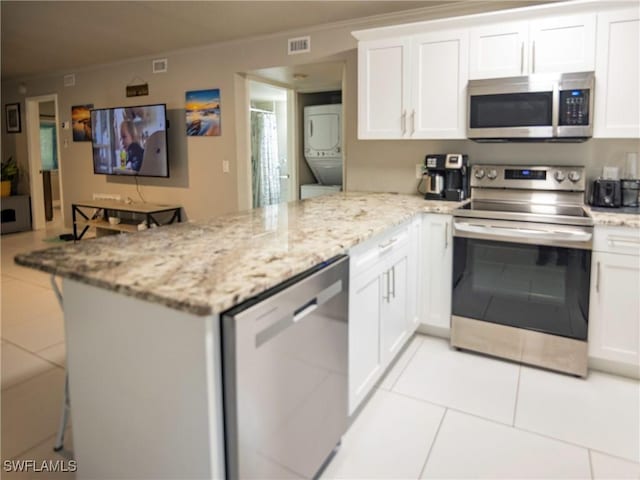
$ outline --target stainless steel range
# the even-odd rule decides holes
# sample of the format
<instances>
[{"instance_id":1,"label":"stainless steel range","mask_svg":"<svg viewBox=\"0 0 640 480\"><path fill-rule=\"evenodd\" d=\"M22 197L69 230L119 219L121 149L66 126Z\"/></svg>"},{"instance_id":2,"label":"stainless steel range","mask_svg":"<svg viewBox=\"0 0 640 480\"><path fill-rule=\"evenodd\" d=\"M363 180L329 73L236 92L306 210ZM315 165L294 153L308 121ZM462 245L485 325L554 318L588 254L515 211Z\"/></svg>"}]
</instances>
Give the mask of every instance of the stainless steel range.
<instances>
[{"instance_id":1,"label":"stainless steel range","mask_svg":"<svg viewBox=\"0 0 640 480\"><path fill-rule=\"evenodd\" d=\"M451 340L453 346L581 376L587 375L587 336L593 220L584 212L584 167L562 167L474 165L471 172L471 202L454 212L454 251Z\"/></svg>"}]
</instances>

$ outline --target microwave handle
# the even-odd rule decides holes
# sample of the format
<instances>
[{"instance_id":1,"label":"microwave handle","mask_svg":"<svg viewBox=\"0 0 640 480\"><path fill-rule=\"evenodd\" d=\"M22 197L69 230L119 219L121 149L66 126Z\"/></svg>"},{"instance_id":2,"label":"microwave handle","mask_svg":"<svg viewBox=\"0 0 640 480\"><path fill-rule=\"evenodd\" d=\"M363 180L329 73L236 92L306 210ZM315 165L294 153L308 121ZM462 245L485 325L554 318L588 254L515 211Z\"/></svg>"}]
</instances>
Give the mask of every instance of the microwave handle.
<instances>
[{"instance_id":1,"label":"microwave handle","mask_svg":"<svg viewBox=\"0 0 640 480\"><path fill-rule=\"evenodd\" d=\"M522 41L521 44L521 74L524 74L524 49L525 45L523 44L526 42Z\"/></svg>"},{"instance_id":2,"label":"microwave handle","mask_svg":"<svg viewBox=\"0 0 640 480\"><path fill-rule=\"evenodd\" d=\"M558 135L559 120L560 100L560 96L559 87L556 82L553 87L552 98L552 131L553 137L557 137Z\"/></svg>"}]
</instances>

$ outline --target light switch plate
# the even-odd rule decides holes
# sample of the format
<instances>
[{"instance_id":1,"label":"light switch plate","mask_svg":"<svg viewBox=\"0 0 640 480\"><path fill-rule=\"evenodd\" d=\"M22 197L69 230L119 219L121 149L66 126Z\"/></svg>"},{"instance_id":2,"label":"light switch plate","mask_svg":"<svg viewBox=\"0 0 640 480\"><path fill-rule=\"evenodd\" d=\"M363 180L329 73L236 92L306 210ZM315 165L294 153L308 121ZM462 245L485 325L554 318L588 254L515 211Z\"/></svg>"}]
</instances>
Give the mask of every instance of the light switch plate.
<instances>
[{"instance_id":1,"label":"light switch plate","mask_svg":"<svg viewBox=\"0 0 640 480\"><path fill-rule=\"evenodd\" d=\"M222 164L223 172L224 173L229 173L229 161L227 160L223 160Z\"/></svg>"}]
</instances>

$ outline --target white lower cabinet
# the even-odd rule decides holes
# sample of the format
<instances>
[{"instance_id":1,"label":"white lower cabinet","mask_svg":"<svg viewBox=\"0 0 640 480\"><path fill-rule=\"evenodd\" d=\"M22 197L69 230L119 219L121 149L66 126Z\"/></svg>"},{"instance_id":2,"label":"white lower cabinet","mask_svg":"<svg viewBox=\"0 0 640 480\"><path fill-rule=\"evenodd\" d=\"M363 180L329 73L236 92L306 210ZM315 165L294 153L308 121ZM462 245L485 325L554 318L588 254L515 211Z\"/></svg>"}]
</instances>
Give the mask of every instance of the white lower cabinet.
<instances>
[{"instance_id":1,"label":"white lower cabinet","mask_svg":"<svg viewBox=\"0 0 640 480\"><path fill-rule=\"evenodd\" d=\"M421 325L425 332L435 335L449 337L450 328L452 283L453 242L452 229L453 219L451 215L437 214L425 214L423 218L421 246L422 257L420 267L422 278L422 286L420 298Z\"/></svg>"},{"instance_id":2,"label":"white lower cabinet","mask_svg":"<svg viewBox=\"0 0 640 480\"><path fill-rule=\"evenodd\" d=\"M349 414L353 413L375 385L415 329L415 315L410 315L410 288L417 283L415 277L417 270L409 267L415 260L412 255L411 238L417 231L410 223L394 229L353 248L350 252L349 335Z\"/></svg>"},{"instance_id":3,"label":"white lower cabinet","mask_svg":"<svg viewBox=\"0 0 640 480\"><path fill-rule=\"evenodd\" d=\"M620 227L603 227L595 226L594 247L592 259L589 322L589 353L590 365L596 368L640 378L640 230Z\"/></svg>"}]
</instances>

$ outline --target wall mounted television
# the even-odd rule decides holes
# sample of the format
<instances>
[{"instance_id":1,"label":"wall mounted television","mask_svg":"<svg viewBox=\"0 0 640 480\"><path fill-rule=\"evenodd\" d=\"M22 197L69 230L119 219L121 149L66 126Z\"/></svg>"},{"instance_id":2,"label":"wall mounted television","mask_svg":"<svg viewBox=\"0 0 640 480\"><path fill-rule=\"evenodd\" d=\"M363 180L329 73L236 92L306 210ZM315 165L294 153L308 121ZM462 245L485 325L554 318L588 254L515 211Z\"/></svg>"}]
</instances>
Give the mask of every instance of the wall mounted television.
<instances>
[{"instance_id":1,"label":"wall mounted television","mask_svg":"<svg viewBox=\"0 0 640 480\"><path fill-rule=\"evenodd\" d=\"M167 148L167 121L165 104L95 109L91 109L92 145L94 174L157 177L169 177L169 168Z\"/></svg>"}]
</instances>

